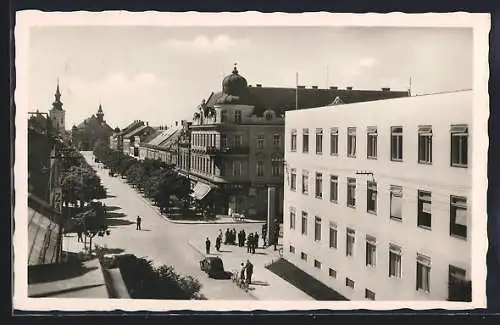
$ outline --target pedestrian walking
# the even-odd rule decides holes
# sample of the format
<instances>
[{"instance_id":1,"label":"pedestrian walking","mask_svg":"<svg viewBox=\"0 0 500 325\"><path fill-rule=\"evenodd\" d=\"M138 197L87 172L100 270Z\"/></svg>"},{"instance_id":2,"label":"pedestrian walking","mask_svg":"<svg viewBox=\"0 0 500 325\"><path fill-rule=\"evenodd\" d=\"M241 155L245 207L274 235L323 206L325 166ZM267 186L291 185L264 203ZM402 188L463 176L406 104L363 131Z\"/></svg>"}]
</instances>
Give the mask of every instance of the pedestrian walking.
<instances>
[{"instance_id":1,"label":"pedestrian walking","mask_svg":"<svg viewBox=\"0 0 500 325\"><path fill-rule=\"evenodd\" d=\"M259 246L259 236L257 232L256 232L254 236L254 240L255 248L258 248Z\"/></svg>"},{"instance_id":2,"label":"pedestrian walking","mask_svg":"<svg viewBox=\"0 0 500 325\"><path fill-rule=\"evenodd\" d=\"M219 229L218 239L219 237L222 242L223 232L222 234L222 229Z\"/></svg>"},{"instance_id":3,"label":"pedestrian walking","mask_svg":"<svg viewBox=\"0 0 500 325\"><path fill-rule=\"evenodd\" d=\"M222 238L218 237L216 239L216 246L215 244L216 249L219 253L220 250L221 244L221 239Z\"/></svg>"},{"instance_id":4,"label":"pedestrian walking","mask_svg":"<svg viewBox=\"0 0 500 325\"><path fill-rule=\"evenodd\" d=\"M262 226L262 232L261 230L262 234L263 244L264 248L266 246L266 242L267 228L267 223Z\"/></svg>"},{"instance_id":5,"label":"pedestrian walking","mask_svg":"<svg viewBox=\"0 0 500 325\"><path fill-rule=\"evenodd\" d=\"M207 236L205 243L206 253L207 255L210 254L210 247L211 243L208 237Z\"/></svg>"},{"instance_id":6,"label":"pedestrian walking","mask_svg":"<svg viewBox=\"0 0 500 325\"><path fill-rule=\"evenodd\" d=\"M246 233L244 229L242 229L242 238L241 247L244 247L245 246L246 238Z\"/></svg>"},{"instance_id":7,"label":"pedestrian walking","mask_svg":"<svg viewBox=\"0 0 500 325\"><path fill-rule=\"evenodd\" d=\"M246 268L246 281L247 285L251 284L251 281L253 273L253 264L248 260L247 260L245 268Z\"/></svg>"},{"instance_id":8,"label":"pedestrian walking","mask_svg":"<svg viewBox=\"0 0 500 325\"><path fill-rule=\"evenodd\" d=\"M240 271L240 284L244 284L245 282L246 265L242 262L241 264Z\"/></svg>"},{"instance_id":9,"label":"pedestrian walking","mask_svg":"<svg viewBox=\"0 0 500 325\"><path fill-rule=\"evenodd\" d=\"M141 224L142 220L140 216L137 216L136 221L136 230L141 230Z\"/></svg>"},{"instance_id":10,"label":"pedestrian walking","mask_svg":"<svg viewBox=\"0 0 500 325\"><path fill-rule=\"evenodd\" d=\"M250 253L252 252L253 239L253 235L251 234L249 234L247 240L247 252Z\"/></svg>"}]
</instances>

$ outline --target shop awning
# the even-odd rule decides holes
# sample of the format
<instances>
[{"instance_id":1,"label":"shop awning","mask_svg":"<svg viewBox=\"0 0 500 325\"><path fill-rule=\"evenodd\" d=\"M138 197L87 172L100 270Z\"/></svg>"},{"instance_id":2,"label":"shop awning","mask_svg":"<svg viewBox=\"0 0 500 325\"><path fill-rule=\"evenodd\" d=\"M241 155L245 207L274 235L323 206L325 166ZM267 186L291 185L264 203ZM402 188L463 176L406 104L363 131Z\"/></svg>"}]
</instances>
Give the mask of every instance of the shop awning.
<instances>
[{"instance_id":1,"label":"shop awning","mask_svg":"<svg viewBox=\"0 0 500 325\"><path fill-rule=\"evenodd\" d=\"M209 185L199 182L197 182L195 186L191 195L193 197L198 200L202 200L210 192L211 188Z\"/></svg>"}]
</instances>

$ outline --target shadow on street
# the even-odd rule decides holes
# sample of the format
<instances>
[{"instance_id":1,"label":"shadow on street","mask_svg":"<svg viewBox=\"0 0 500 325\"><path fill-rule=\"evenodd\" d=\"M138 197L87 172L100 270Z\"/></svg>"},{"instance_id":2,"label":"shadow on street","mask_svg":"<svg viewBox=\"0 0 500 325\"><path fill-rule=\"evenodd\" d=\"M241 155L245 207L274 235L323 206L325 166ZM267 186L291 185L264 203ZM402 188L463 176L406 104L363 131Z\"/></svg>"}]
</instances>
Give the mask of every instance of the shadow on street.
<instances>
[{"instance_id":1,"label":"shadow on street","mask_svg":"<svg viewBox=\"0 0 500 325\"><path fill-rule=\"evenodd\" d=\"M114 211L119 210L122 208L118 206L106 206L106 211Z\"/></svg>"},{"instance_id":2,"label":"shadow on street","mask_svg":"<svg viewBox=\"0 0 500 325\"><path fill-rule=\"evenodd\" d=\"M33 284L50 282L70 279L72 278L79 277L93 270L97 269L97 267L93 267L89 268L80 263L66 263L62 265L41 265L32 267L28 273L28 284Z\"/></svg>"},{"instance_id":3,"label":"shadow on street","mask_svg":"<svg viewBox=\"0 0 500 325\"><path fill-rule=\"evenodd\" d=\"M110 218L121 218L126 217L126 214L121 212L111 212L107 213L107 215L108 220Z\"/></svg>"},{"instance_id":4,"label":"shadow on street","mask_svg":"<svg viewBox=\"0 0 500 325\"><path fill-rule=\"evenodd\" d=\"M112 227L121 226L125 226L134 224L135 226L135 222L132 222L128 220L126 220L115 218L107 218L107 220L106 221L108 226Z\"/></svg>"}]
</instances>

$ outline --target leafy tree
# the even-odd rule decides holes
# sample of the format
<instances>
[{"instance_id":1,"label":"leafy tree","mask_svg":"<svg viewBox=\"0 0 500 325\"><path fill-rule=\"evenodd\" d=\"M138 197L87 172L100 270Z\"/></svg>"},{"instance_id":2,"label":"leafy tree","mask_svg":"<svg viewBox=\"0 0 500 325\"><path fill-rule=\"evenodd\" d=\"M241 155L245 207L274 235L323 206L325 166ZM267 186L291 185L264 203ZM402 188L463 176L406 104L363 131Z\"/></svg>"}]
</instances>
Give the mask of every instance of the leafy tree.
<instances>
[{"instance_id":1,"label":"leafy tree","mask_svg":"<svg viewBox=\"0 0 500 325\"><path fill-rule=\"evenodd\" d=\"M93 169L89 167L73 166L63 174L62 181L62 194L64 202L76 204L77 202L85 204L95 199L101 199L106 196L106 192L101 183L100 179Z\"/></svg>"},{"instance_id":2,"label":"leafy tree","mask_svg":"<svg viewBox=\"0 0 500 325\"><path fill-rule=\"evenodd\" d=\"M76 215L72 220L76 227L78 231L84 232L85 236L90 237L90 254L92 254L92 240L97 234L98 236L111 235L107 225L105 217L106 217L106 211L104 207L101 202L92 202L86 210Z\"/></svg>"}]
</instances>

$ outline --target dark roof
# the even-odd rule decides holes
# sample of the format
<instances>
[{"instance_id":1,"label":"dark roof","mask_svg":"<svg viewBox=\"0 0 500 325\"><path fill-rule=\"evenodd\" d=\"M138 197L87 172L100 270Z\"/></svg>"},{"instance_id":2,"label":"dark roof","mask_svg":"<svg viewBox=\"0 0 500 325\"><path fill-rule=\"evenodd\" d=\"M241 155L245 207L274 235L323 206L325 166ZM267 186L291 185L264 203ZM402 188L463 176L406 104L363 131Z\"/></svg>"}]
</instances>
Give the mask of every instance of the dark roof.
<instances>
[{"instance_id":1,"label":"dark roof","mask_svg":"<svg viewBox=\"0 0 500 325\"><path fill-rule=\"evenodd\" d=\"M86 126L91 124L98 125L111 131L113 131L113 128L106 123L105 121L101 122L98 119L95 115L93 115L85 120L76 126L79 129L85 128Z\"/></svg>"},{"instance_id":2,"label":"dark roof","mask_svg":"<svg viewBox=\"0 0 500 325\"><path fill-rule=\"evenodd\" d=\"M128 133L124 135L124 138L129 138L140 134L144 134L142 132L150 130L153 130L153 128L147 125L143 125L139 127L132 130Z\"/></svg>"},{"instance_id":3,"label":"dark roof","mask_svg":"<svg viewBox=\"0 0 500 325\"><path fill-rule=\"evenodd\" d=\"M59 235L61 230L58 224L60 216L60 214L56 211L46 202L30 194L28 198L28 246L28 265L52 264L57 262L58 253L59 253L58 245L59 241Z\"/></svg>"},{"instance_id":4,"label":"dark roof","mask_svg":"<svg viewBox=\"0 0 500 325\"><path fill-rule=\"evenodd\" d=\"M248 95L243 98L236 100L229 95L219 92L212 95L207 102L207 107L212 107L220 103L234 103L251 105L255 106L255 114L260 116L265 111L270 109L275 110L278 115L282 114L287 110L295 109L296 105L296 88L260 87L248 87ZM338 96L340 101L345 104L368 101L402 97L408 97L408 91L372 90L323 89L305 88L298 88L298 108L303 109L326 106L332 104Z\"/></svg>"},{"instance_id":5,"label":"dark roof","mask_svg":"<svg viewBox=\"0 0 500 325\"><path fill-rule=\"evenodd\" d=\"M144 125L144 122L142 121L137 120L135 121L134 121L124 128L121 131L118 135L124 135L130 132L134 129L135 129Z\"/></svg>"}]
</instances>

